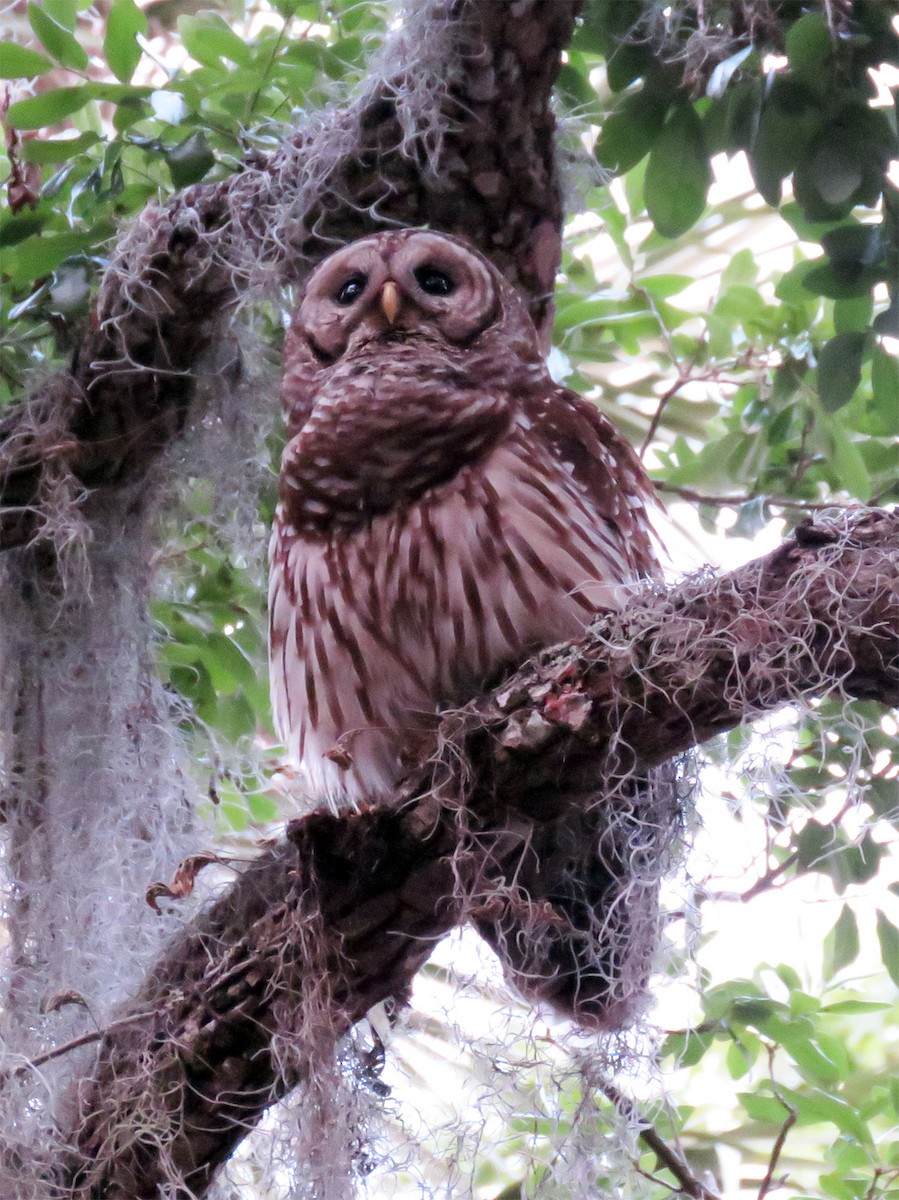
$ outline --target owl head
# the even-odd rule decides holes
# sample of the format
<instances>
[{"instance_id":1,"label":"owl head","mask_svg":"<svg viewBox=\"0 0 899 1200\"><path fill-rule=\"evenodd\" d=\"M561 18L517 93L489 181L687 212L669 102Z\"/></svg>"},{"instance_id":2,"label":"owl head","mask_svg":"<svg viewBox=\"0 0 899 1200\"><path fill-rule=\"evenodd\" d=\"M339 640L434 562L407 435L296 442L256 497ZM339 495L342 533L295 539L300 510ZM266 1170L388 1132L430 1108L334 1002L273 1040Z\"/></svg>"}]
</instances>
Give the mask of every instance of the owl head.
<instances>
[{"instance_id":1,"label":"owl head","mask_svg":"<svg viewBox=\"0 0 899 1200\"><path fill-rule=\"evenodd\" d=\"M462 239L431 231L408 229L379 233L353 242L328 257L310 275L292 319L285 346L282 398L291 434L304 424L319 390L334 372L344 373L360 355L388 354L402 346L419 355L423 365L462 365L482 383L499 382L512 392L520 385L506 375L523 368L544 373L538 336L523 301L490 261Z\"/></svg>"}]
</instances>

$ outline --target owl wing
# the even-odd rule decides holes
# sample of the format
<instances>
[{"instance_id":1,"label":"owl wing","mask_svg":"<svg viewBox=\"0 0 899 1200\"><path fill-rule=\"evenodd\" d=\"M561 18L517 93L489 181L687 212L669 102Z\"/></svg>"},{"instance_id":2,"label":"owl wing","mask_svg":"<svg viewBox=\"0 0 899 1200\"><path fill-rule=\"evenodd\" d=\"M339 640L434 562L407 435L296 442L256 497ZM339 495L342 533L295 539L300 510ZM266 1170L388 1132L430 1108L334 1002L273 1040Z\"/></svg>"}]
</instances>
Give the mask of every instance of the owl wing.
<instances>
[{"instance_id":1,"label":"owl wing","mask_svg":"<svg viewBox=\"0 0 899 1200\"><path fill-rule=\"evenodd\" d=\"M565 467L598 520L606 524L611 539L618 545L622 557L620 578L624 580L643 578L657 574L658 562L650 514L658 505L653 486L643 466L630 444L594 404L567 388L556 385L537 406L532 418L535 432L548 443L553 458Z\"/></svg>"},{"instance_id":2,"label":"owl wing","mask_svg":"<svg viewBox=\"0 0 899 1200\"><path fill-rule=\"evenodd\" d=\"M536 813L523 847L496 863L498 894L507 898L507 908L473 917L473 924L498 955L507 978L528 998L548 1004L588 1027L615 1030L628 1022L643 1004L658 927L658 872L635 873L632 864L638 854L659 862L672 834L672 805L664 797L674 794L668 774L657 773L621 783L612 798L598 793L596 805L583 806L583 798L561 814ZM561 523L556 542L544 545L544 566L565 573L573 548L580 547L590 556L596 578L612 585L654 575L659 568L649 514L656 505L652 484L629 443L593 404L564 387L554 386L525 405L529 425L523 440L526 473ZM615 587L592 589L597 609L614 602Z\"/></svg>"}]
</instances>

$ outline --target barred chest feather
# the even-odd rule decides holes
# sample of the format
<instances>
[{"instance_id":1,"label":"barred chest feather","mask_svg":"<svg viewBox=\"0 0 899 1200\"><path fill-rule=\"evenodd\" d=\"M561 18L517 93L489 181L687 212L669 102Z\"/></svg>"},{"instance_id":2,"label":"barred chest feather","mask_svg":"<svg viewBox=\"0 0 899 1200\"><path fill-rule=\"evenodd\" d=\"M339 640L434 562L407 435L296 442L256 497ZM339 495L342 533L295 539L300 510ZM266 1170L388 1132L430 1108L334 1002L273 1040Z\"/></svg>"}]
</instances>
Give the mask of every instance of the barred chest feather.
<instances>
[{"instance_id":1,"label":"barred chest feather","mask_svg":"<svg viewBox=\"0 0 899 1200\"><path fill-rule=\"evenodd\" d=\"M291 758L302 766L313 801L327 800L334 808L389 796L423 733L433 728L435 711L466 699L501 667L517 665L534 649L577 635L599 609L617 607L622 597L621 585L652 568L641 480L615 434L604 452L605 462L593 464L594 478L589 489L578 476L577 465L542 452L521 415L510 432L479 462L464 467L451 479L352 527L313 536L291 525L284 505L279 506L272 538L269 611L274 716ZM597 511L595 470L607 475L607 502Z\"/></svg>"}]
</instances>

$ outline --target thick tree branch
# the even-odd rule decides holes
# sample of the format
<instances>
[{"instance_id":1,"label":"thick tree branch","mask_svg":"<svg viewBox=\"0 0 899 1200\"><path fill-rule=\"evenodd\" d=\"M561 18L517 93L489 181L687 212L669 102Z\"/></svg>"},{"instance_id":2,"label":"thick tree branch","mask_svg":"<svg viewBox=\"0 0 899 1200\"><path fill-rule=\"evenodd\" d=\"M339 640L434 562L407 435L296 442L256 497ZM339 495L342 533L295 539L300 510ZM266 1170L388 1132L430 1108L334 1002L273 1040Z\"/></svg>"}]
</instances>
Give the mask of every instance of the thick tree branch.
<instances>
[{"instance_id":1,"label":"thick tree branch","mask_svg":"<svg viewBox=\"0 0 899 1200\"><path fill-rule=\"evenodd\" d=\"M472 705L462 719L472 729L469 756L488 755L495 787L521 807L531 794L540 804L562 761L569 787L581 771L593 778L600 760L605 777L655 765L742 722L805 695L818 695L840 688L848 696L899 704L899 593L896 574L899 512L871 510L832 521L805 524L774 553L715 580L700 576L663 595L628 606L624 615L601 625L573 649L550 650L488 698ZM486 737L500 749L479 749Z\"/></svg>"},{"instance_id":2,"label":"thick tree branch","mask_svg":"<svg viewBox=\"0 0 899 1200\"><path fill-rule=\"evenodd\" d=\"M269 1104L308 1074L312 1044L345 1031L379 999L405 995L415 972L444 932L489 898L489 882L520 866L521 838L510 849L504 831L549 825L573 805L599 812L618 783L762 712L804 697L838 693L899 704L899 513L868 511L802 528L776 552L720 579L695 578L668 592L635 598L624 614L601 621L581 642L546 652L489 695L442 720L440 752L410 780L395 808L380 808L339 818L316 813L293 824L285 840L251 867L163 957L130 1009L135 1021L113 1027L100 1047L92 1082L83 1084L72 1139L79 1149L60 1182L78 1197L151 1197L162 1180L179 1176L198 1193ZM276 1034L295 1048L278 1058Z\"/></svg>"},{"instance_id":3,"label":"thick tree branch","mask_svg":"<svg viewBox=\"0 0 899 1200\"><path fill-rule=\"evenodd\" d=\"M298 280L334 245L388 224L424 224L465 235L482 248L528 297L537 325L546 327L560 254L561 202L555 170L550 92L582 0L537 0L524 4L501 0L433 0L408 6L404 23L382 57L383 67L347 107L330 109L313 128L303 128L278 153L248 161L244 170L219 183L191 186L162 206L150 206L132 226L108 267L91 327L69 371L46 383L28 405L0 421L0 549L24 543L41 533L41 501L55 480L66 479L80 504L91 492L141 479L186 422L198 359L225 336L227 316L242 296Z\"/></svg>"}]
</instances>

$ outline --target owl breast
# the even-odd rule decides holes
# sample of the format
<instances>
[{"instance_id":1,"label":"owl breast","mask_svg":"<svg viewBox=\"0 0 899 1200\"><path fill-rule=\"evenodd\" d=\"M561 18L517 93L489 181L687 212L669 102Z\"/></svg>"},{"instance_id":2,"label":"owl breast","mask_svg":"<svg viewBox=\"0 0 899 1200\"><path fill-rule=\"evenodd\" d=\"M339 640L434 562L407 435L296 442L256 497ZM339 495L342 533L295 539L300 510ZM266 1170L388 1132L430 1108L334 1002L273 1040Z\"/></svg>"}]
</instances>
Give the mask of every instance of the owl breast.
<instances>
[{"instance_id":1,"label":"owl breast","mask_svg":"<svg viewBox=\"0 0 899 1200\"><path fill-rule=\"evenodd\" d=\"M519 414L491 444L445 480L420 483L414 493L361 520L298 527L298 507L282 498L273 532L269 604L273 707L277 726L292 759L302 765L312 796L336 807L387 798L435 721L436 709L464 701L503 667L517 665L535 648L576 636L597 611L619 605L624 583L647 570L645 538L622 536L643 512L636 476L616 460L614 439L603 463L593 462L590 488L578 475L577 463L543 453L526 414ZM596 471L606 473L622 522L596 511ZM633 494L612 485L617 471L636 485Z\"/></svg>"}]
</instances>

